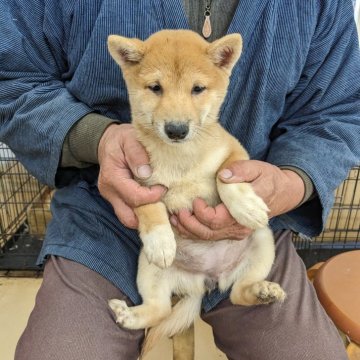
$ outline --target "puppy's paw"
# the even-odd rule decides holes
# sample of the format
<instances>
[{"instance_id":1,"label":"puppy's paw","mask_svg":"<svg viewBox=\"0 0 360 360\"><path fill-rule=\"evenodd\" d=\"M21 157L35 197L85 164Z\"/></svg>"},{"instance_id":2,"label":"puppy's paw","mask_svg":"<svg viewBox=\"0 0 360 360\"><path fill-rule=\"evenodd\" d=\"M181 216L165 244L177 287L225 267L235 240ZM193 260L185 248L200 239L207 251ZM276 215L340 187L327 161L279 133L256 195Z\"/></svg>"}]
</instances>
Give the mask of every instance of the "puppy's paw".
<instances>
[{"instance_id":1,"label":"puppy's paw","mask_svg":"<svg viewBox=\"0 0 360 360\"><path fill-rule=\"evenodd\" d=\"M116 299L112 299L108 301L109 306L113 311L116 317L116 323L117 323L123 327L130 329L136 329L136 318L133 314L131 310L127 305L125 301Z\"/></svg>"},{"instance_id":2,"label":"puppy's paw","mask_svg":"<svg viewBox=\"0 0 360 360\"><path fill-rule=\"evenodd\" d=\"M218 181L218 190L221 198L231 214L236 220L238 223L254 230L266 227L268 223L268 215L269 209L265 203L253 190L250 184L245 183L225 184Z\"/></svg>"},{"instance_id":3,"label":"puppy's paw","mask_svg":"<svg viewBox=\"0 0 360 360\"><path fill-rule=\"evenodd\" d=\"M253 192L248 194L244 195L239 199L237 204L233 204L229 210L233 217L241 224L251 229L255 230L264 227L268 225L268 214L269 210L267 206L263 200Z\"/></svg>"},{"instance_id":4,"label":"puppy's paw","mask_svg":"<svg viewBox=\"0 0 360 360\"><path fill-rule=\"evenodd\" d=\"M286 299L286 294L279 284L272 282L267 281L263 280L265 281L260 281L247 286L240 289L240 291L232 292L231 296L231 300L233 304L249 306L251 305L268 304L276 302L282 302Z\"/></svg>"},{"instance_id":5,"label":"puppy's paw","mask_svg":"<svg viewBox=\"0 0 360 360\"><path fill-rule=\"evenodd\" d=\"M258 304L269 304L275 302L282 302L286 299L286 294L279 284L272 282L267 281L263 281L255 284L253 288L255 296L256 296Z\"/></svg>"},{"instance_id":6,"label":"puppy's paw","mask_svg":"<svg viewBox=\"0 0 360 360\"><path fill-rule=\"evenodd\" d=\"M147 233L140 234L142 241L144 245L143 250L149 262L152 263L161 268L166 268L171 266L174 260L176 253L176 241L171 226L167 224L157 225Z\"/></svg>"},{"instance_id":7,"label":"puppy's paw","mask_svg":"<svg viewBox=\"0 0 360 360\"><path fill-rule=\"evenodd\" d=\"M256 196L249 196L243 199L242 200L240 205L235 211L236 215L236 219L246 226L250 228L255 230L257 229L266 227L268 224L268 214L269 210L267 206L263 200L259 197L255 195Z\"/></svg>"}]
</instances>

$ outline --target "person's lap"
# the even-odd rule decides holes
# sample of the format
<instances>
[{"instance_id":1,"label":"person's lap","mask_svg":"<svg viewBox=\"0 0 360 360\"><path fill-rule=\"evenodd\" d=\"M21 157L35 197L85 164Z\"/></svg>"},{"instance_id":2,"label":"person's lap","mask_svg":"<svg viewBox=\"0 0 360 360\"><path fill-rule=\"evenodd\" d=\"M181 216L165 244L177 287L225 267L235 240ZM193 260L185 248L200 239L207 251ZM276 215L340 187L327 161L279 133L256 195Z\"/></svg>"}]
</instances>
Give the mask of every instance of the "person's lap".
<instances>
[{"instance_id":1,"label":"person's lap","mask_svg":"<svg viewBox=\"0 0 360 360\"><path fill-rule=\"evenodd\" d=\"M44 271L43 282L37 295L34 309L31 314L26 328L18 343L15 355L15 360L88 360L137 359L141 342L144 336L144 331L129 331L121 329L116 323L107 301L113 298L124 299L131 306L130 300L119 290L99 274L78 263L58 257L51 257L46 263Z\"/></svg>"},{"instance_id":2,"label":"person's lap","mask_svg":"<svg viewBox=\"0 0 360 360\"><path fill-rule=\"evenodd\" d=\"M107 300L113 298L125 299L130 305L129 299L118 289L100 275L80 264L62 258L52 257L45 266L43 283L37 296L35 307L31 315L27 326L17 346L15 360L74 360L137 359L144 334L144 331L129 331L122 329L116 324L107 304ZM273 268L268 278L281 284L288 296L283 304L262 305L250 307L234 306L228 300L224 300L210 312L202 314L202 318L212 326L216 344L230 359L243 360L284 360L288 359L297 360L333 360L348 359L337 331L317 300L313 287L307 280L305 268L291 243L289 232L284 232L277 240L277 257Z\"/></svg>"},{"instance_id":3,"label":"person's lap","mask_svg":"<svg viewBox=\"0 0 360 360\"><path fill-rule=\"evenodd\" d=\"M276 238L276 261L267 279L280 283L282 287L287 293L287 297L283 304L260 305L251 307L233 306L229 300L224 300L212 311L201 317L212 326L216 344L227 356L231 360L284 360L288 359L297 360L343 360L347 359L344 345L333 323L328 317L318 300L313 286L308 280L305 267L301 259L297 254L291 240L291 233L287 231Z\"/></svg>"}]
</instances>

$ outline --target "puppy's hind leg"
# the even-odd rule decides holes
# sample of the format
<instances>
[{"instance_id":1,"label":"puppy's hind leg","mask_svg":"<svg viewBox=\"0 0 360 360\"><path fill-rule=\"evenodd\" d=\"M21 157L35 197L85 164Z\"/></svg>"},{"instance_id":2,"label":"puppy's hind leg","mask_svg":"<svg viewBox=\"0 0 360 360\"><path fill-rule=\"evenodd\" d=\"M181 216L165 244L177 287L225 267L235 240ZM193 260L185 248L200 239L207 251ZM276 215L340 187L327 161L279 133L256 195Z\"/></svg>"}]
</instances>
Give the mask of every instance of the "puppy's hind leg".
<instances>
[{"instance_id":1,"label":"puppy's hind leg","mask_svg":"<svg viewBox=\"0 0 360 360\"><path fill-rule=\"evenodd\" d=\"M232 290L230 298L233 304L237 305L252 306L250 305L269 304L275 302L282 302L286 299L286 294L279 284L263 280L257 281L252 281L249 278L250 282L236 283L234 284Z\"/></svg>"},{"instance_id":2,"label":"puppy's hind leg","mask_svg":"<svg viewBox=\"0 0 360 360\"><path fill-rule=\"evenodd\" d=\"M265 280L269 273L275 256L275 251L271 229L265 228L254 232L252 236L253 246L250 250L249 257L250 255L249 263L244 273L240 275L233 285L230 296L230 299L233 304L248 306L262 304L267 304L275 302L282 302L286 299L286 294L279 284Z\"/></svg>"},{"instance_id":3,"label":"puppy's hind leg","mask_svg":"<svg viewBox=\"0 0 360 360\"><path fill-rule=\"evenodd\" d=\"M138 288L143 300L143 304L136 306L128 307L124 300L113 299L109 301L109 305L116 315L116 322L122 326L129 329L144 329L155 326L158 324L171 313L171 292L170 284L167 277L167 269L163 270L154 265L149 263L144 253L142 252L139 259L138 280Z\"/></svg>"}]
</instances>

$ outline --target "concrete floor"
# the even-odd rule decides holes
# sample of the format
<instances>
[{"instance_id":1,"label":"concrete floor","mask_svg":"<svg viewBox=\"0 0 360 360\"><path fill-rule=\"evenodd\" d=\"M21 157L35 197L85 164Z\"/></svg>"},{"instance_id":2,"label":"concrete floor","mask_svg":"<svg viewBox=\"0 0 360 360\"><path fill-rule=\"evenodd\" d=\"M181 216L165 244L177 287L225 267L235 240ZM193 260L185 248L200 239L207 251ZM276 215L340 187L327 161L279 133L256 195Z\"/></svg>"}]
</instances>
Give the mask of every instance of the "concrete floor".
<instances>
[{"instance_id":1,"label":"concrete floor","mask_svg":"<svg viewBox=\"0 0 360 360\"><path fill-rule=\"evenodd\" d=\"M41 283L41 279L31 278L18 278L0 277L0 360L13 360L16 344L20 336L26 325L30 313L34 305L37 291ZM208 325L199 320L195 325L195 360L223 360L228 359L214 345L211 329ZM172 360L172 342L169 340L164 340L143 360Z\"/></svg>"}]
</instances>

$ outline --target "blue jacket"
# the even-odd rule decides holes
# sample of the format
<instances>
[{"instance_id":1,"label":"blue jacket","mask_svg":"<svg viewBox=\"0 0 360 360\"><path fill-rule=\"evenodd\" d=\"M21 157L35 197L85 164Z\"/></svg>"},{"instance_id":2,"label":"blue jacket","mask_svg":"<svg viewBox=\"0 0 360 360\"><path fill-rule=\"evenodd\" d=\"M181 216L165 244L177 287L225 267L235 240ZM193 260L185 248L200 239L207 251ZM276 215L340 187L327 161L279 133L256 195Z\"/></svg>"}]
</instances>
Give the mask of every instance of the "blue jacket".
<instances>
[{"instance_id":1,"label":"blue jacket","mask_svg":"<svg viewBox=\"0 0 360 360\"><path fill-rule=\"evenodd\" d=\"M130 112L125 85L118 68L107 52L106 41L108 35L113 33L144 39L154 32L166 28L189 28L181 0L94 0L90 2L71 0L0 0L0 141L7 143L28 170L44 183L59 187L52 204L53 219L49 226L39 263L49 254L56 254L82 263L101 274L118 286L137 304L140 300L135 283L137 258L140 245L137 233L122 226L114 214L111 206L100 196L96 184L98 170L96 166L85 169L57 169L64 139L70 128L87 113L94 112L125 122L130 122ZM333 191L346 176L350 168L360 161L360 63L357 37L351 0L240 0L228 33L240 32L244 40L244 52L233 72L227 97L221 111L220 122L244 144L253 159L264 160L276 165L291 165L304 170L313 181L318 196L294 211L273 219L271 225L274 230L291 229L312 236L320 232L333 201ZM204 303L207 310L223 297L216 292L206 298Z\"/></svg>"}]
</instances>

